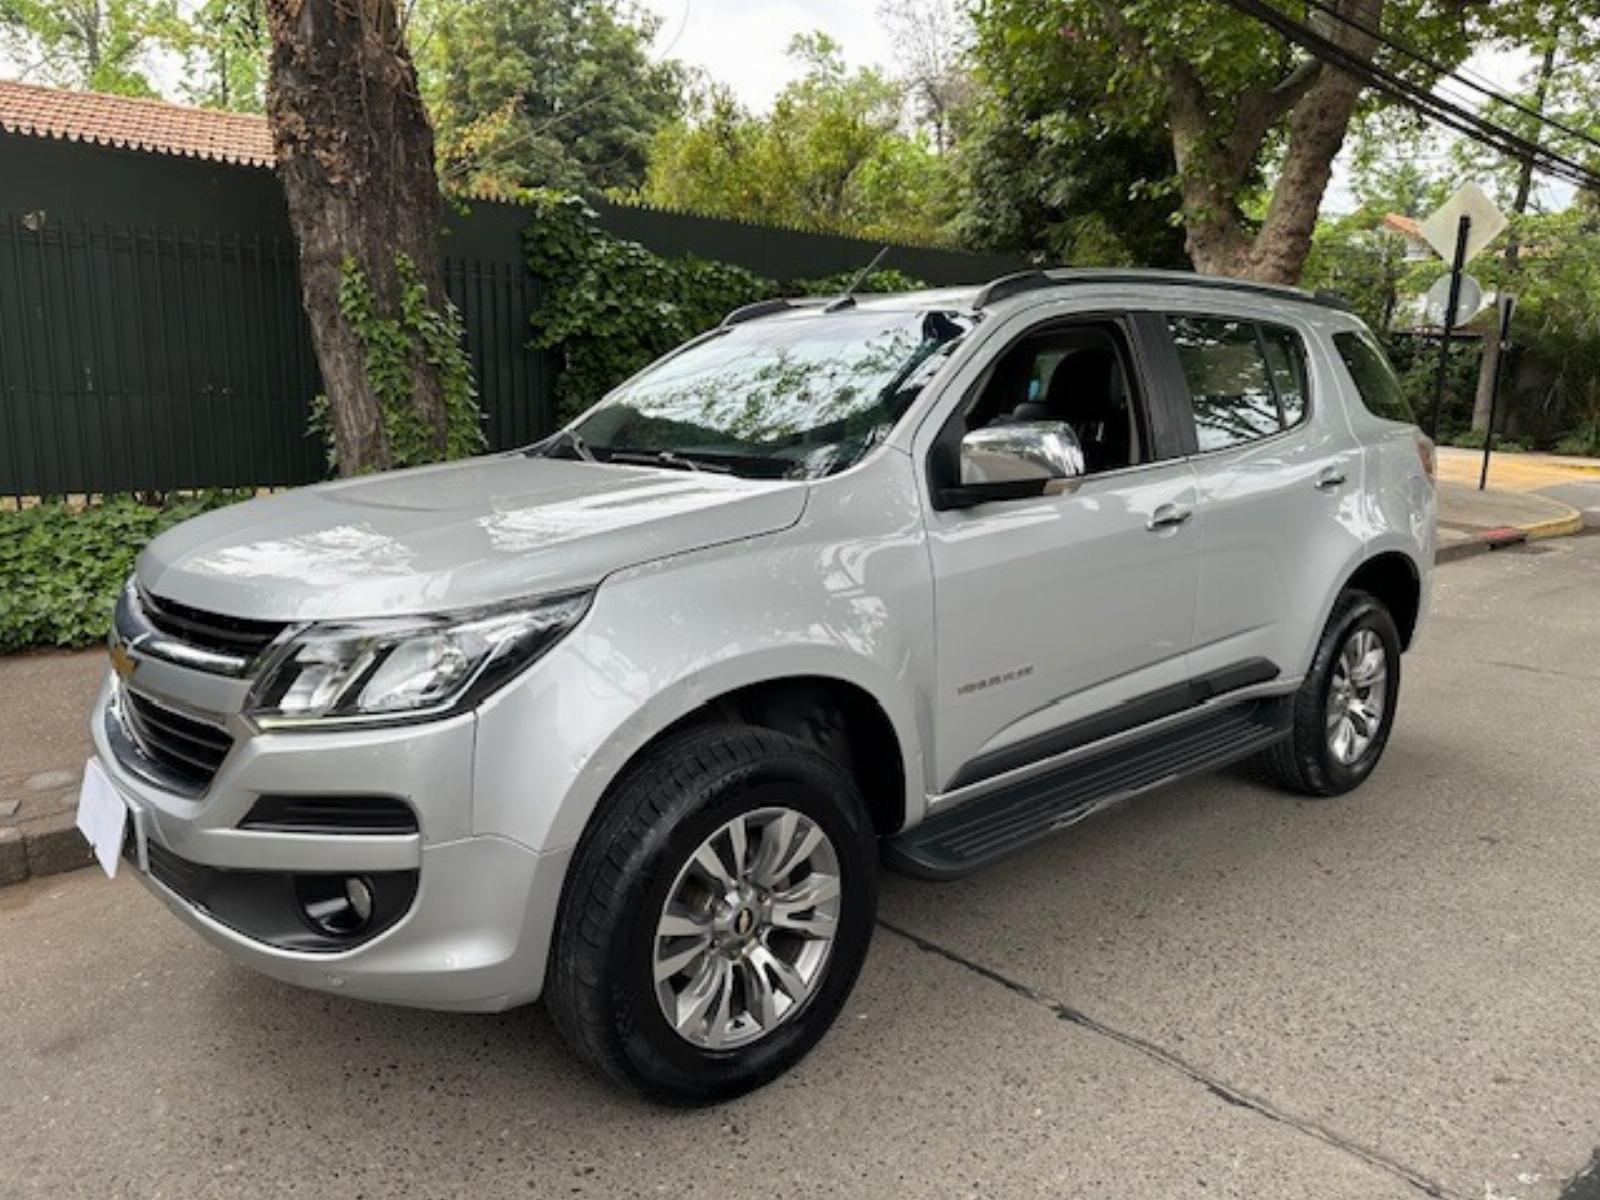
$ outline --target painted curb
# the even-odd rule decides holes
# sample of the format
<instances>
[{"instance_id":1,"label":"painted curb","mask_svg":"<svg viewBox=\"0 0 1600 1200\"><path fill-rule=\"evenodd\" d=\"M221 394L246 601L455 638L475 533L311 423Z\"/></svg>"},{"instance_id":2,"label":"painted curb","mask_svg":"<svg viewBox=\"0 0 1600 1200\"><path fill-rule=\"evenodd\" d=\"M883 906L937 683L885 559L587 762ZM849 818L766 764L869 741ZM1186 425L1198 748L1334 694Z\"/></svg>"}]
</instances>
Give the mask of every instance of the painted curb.
<instances>
[{"instance_id":1,"label":"painted curb","mask_svg":"<svg viewBox=\"0 0 1600 1200\"><path fill-rule=\"evenodd\" d=\"M1581 511L1563 504L1568 510L1568 515L1522 527L1522 531L1528 540L1537 540L1567 536L1581 532L1585 526L1585 519ZM1562 503L1552 499L1551 503Z\"/></svg>"}]
</instances>

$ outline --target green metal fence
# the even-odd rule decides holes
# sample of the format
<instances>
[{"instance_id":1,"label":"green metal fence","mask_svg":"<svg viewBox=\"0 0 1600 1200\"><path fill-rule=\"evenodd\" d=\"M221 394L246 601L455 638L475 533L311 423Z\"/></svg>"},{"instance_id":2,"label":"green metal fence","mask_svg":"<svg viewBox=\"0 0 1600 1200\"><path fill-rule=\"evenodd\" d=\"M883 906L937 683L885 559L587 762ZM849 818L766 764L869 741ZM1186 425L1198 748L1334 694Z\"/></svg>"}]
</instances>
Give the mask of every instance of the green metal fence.
<instances>
[{"instance_id":1,"label":"green metal fence","mask_svg":"<svg viewBox=\"0 0 1600 1200\"><path fill-rule=\"evenodd\" d=\"M325 475L322 444L305 431L311 402L319 390L318 374L299 294L293 249L286 239L238 233L132 227L14 215L0 220L0 495L20 496L227 486L277 486L309 482ZM457 257L446 259L447 289L462 313L492 447L508 447L531 441L550 427L553 376L547 356L527 348L534 282L520 263Z\"/></svg>"}]
</instances>

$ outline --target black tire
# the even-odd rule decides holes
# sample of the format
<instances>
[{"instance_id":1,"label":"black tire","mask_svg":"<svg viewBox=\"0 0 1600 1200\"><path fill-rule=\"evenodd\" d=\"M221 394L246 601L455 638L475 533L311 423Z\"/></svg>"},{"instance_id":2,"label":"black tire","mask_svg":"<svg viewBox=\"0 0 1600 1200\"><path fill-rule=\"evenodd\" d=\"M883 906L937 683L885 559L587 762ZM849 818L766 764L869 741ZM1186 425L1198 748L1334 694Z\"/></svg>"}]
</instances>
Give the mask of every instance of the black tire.
<instances>
[{"instance_id":1,"label":"black tire","mask_svg":"<svg viewBox=\"0 0 1600 1200\"><path fill-rule=\"evenodd\" d=\"M1343 794L1360 785L1377 765L1387 743L1395 715L1400 681L1401 646L1398 632L1389 610L1372 594L1352 589L1340 594L1324 630L1306 678L1292 699L1292 734L1263 754L1261 763L1281 786L1305 796L1327 797ZM1340 762L1329 745L1326 713L1339 653L1351 636L1365 628L1378 636L1387 657L1383 713L1367 748L1351 763Z\"/></svg>"},{"instance_id":2,"label":"black tire","mask_svg":"<svg viewBox=\"0 0 1600 1200\"><path fill-rule=\"evenodd\" d=\"M855 783L838 765L808 745L781 733L748 726L722 725L693 729L667 739L624 772L579 843L558 915L545 995L553 1020L573 1049L602 1074L659 1102L692 1106L728 1099L769 1082L800 1060L826 1032L846 1001L865 957L875 920L877 896L876 836ZM829 837L840 864L840 904L834 941L810 996L772 1031L737 1049L709 1051L680 1036L661 1011L652 969L657 920L680 871L706 838L740 814L776 804L804 814Z\"/></svg>"}]
</instances>

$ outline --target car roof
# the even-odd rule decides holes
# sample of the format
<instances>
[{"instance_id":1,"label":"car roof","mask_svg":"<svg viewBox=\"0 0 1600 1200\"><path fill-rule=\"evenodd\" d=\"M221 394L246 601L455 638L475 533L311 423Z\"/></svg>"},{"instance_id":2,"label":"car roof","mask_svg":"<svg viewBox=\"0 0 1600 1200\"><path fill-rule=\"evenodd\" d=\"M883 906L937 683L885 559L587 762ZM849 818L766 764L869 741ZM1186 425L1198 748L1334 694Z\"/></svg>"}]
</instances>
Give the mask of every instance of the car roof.
<instances>
[{"instance_id":1,"label":"car roof","mask_svg":"<svg viewBox=\"0 0 1600 1200\"><path fill-rule=\"evenodd\" d=\"M1076 287L1115 285L1144 289L1196 289L1249 294L1297 304L1309 304L1344 312L1352 311L1348 303L1336 294L1183 271L1140 269L1057 268L1017 272L983 284L895 293L857 294L849 297L821 296L766 300L734 310L723 321L724 326L766 317L803 311L909 311L932 310L976 312L995 308L1024 295L1039 299L1042 292L1065 292Z\"/></svg>"}]
</instances>

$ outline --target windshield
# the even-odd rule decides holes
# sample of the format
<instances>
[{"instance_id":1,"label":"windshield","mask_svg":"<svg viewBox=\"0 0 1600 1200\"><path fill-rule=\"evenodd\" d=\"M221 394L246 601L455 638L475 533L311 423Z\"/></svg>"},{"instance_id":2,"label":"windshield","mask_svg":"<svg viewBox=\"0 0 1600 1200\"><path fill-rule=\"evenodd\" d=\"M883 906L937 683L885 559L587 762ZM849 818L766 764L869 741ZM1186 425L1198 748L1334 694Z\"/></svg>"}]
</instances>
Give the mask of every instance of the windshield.
<instances>
[{"instance_id":1,"label":"windshield","mask_svg":"<svg viewBox=\"0 0 1600 1200\"><path fill-rule=\"evenodd\" d=\"M815 479L848 468L887 435L972 324L972 318L949 311L820 313L733 325L666 359L620 389L572 427L543 445L546 454L679 468L720 471L761 478Z\"/></svg>"}]
</instances>

